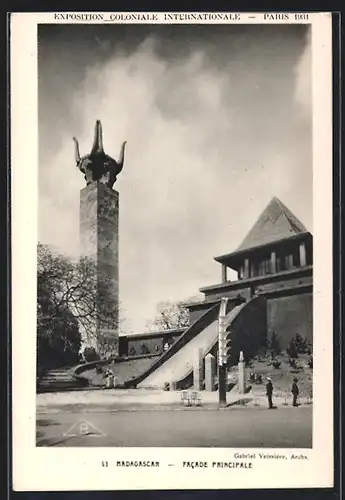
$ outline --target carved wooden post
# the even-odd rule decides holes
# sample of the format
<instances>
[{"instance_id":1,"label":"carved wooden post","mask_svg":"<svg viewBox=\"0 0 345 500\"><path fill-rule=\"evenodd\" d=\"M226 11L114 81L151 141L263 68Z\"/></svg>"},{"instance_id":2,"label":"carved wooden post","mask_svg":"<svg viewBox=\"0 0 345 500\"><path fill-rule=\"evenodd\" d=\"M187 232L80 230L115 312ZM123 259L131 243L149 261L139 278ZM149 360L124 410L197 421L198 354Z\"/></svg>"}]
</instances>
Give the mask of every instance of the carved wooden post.
<instances>
[{"instance_id":1,"label":"carved wooden post","mask_svg":"<svg viewBox=\"0 0 345 500\"><path fill-rule=\"evenodd\" d=\"M223 264L222 265L222 283L226 283L227 281L227 266Z\"/></svg>"},{"instance_id":2,"label":"carved wooden post","mask_svg":"<svg viewBox=\"0 0 345 500\"><path fill-rule=\"evenodd\" d=\"M301 243L299 247L300 262L300 266L302 267L306 266L306 250L305 243Z\"/></svg>"},{"instance_id":3,"label":"carved wooden post","mask_svg":"<svg viewBox=\"0 0 345 500\"><path fill-rule=\"evenodd\" d=\"M244 264L244 278L249 278L249 259L247 259L249 258L245 259Z\"/></svg>"},{"instance_id":4,"label":"carved wooden post","mask_svg":"<svg viewBox=\"0 0 345 500\"><path fill-rule=\"evenodd\" d=\"M271 252L271 273L274 274L277 272L276 265L276 254L273 250L273 252Z\"/></svg>"}]
</instances>

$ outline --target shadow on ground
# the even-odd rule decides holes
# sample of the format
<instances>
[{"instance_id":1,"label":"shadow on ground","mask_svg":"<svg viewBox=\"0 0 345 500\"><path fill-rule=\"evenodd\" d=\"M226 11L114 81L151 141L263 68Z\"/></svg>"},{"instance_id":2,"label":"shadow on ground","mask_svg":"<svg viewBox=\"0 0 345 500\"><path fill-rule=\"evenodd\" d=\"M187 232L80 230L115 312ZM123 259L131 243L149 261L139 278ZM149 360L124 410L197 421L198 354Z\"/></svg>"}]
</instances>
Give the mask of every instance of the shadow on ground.
<instances>
[{"instance_id":1,"label":"shadow on ground","mask_svg":"<svg viewBox=\"0 0 345 500\"><path fill-rule=\"evenodd\" d=\"M75 436L67 436L62 439L57 440L57 439L50 438L36 439L36 447L48 447L61 445L75 438Z\"/></svg>"},{"instance_id":2,"label":"shadow on ground","mask_svg":"<svg viewBox=\"0 0 345 500\"><path fill-rule=\"evenodd\" d=\"M232 402L228 404L227 403L227 407L240 406L244 406L249 403L253 401L253 398L249 397L247 398L243 398Z\"/></svg>"},{"instance_id":3,"label":"shadow on ground","mask_svg":"<svg viewBox=\"0 0 345 500\"><path fill-rule=\"evenodd\" d=\"M49 439L45 438L45 433L40 430L37 429L39 428L46 427L50 428L52 426L61 426L61 424L57 421L56 421L52 419L47 418L43 419L37 419L36 422L36 445L37 447L42 446L53 446L54 444L58 444L64 441L64 440L61 440L57 442L56 439ZM65 439L66 440L70 438L70 436Z\"/></svg>"}]
</instances>

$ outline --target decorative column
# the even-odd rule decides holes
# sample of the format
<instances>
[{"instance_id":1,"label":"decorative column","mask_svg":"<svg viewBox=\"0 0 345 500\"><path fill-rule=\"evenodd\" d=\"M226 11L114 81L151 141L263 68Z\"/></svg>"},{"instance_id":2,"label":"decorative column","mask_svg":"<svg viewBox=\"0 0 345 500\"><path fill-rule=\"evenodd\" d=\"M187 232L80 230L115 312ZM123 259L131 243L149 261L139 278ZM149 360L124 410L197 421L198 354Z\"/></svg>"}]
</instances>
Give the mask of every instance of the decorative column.
<instances>
[{"instance_id":1,"label":"decorative column","mask_svg":"<svg viewBox=\"0 0 345 500\"><path fill-rule=\"evenodd\" d=\"M306 266L307 263L306 258L306 248L305 243L301 243L299 247L300 262L300 266L302 267Z\"/></svg>"},{"instance_id":2,"label":"decorative column","mask_svg":"<svg viewBox=\"0 0 345 500\"><path fill-rule=\"evenodd\" d=\"M293 256L294 255L290 254L286 256L287 269L289 270L293 269Z\"/></svg>"},{"instance_id":3,"label":"decorative column","mask_svg":"<svg viewBox=\"0 0 345 500\"><path fill-rule=\"evenodd\" d=\"M74 138L75 144L75 157L77 166L84 175L86 186L80 191L80 257L87 257L93 279L93 283L88 291L90 295L89 302L94 305L92 313L92 319L84 328L84 334L89 343L93 343L101 355L118 355L119 317L119 261L118 257L119 235L119 193L113 189L117 176L123 168L125 141L122 146L119 163L105 154L103 147L102 130L101 124L98 119L95 127L94 142L90 154L80 157L78 140Z\"/></svg>"},{"instance_id":4,"label":"decorative column","mask_svg":"<svg viewBox=\"0 0 345 500\"><path fill-rule=\"evenodd\" d=\"M261 262L260 260L259 269L259 276L264 276L265 274L265 262L263 259Z\"/></svg>"},{"instance_id":5,"label":"decorative column","mask_svg":"<svg viewBox=\"0 0 345 500\"><path fill-rule=\"evenodd\" d=\"M275 252L271 252L271 272L272 274L276 274L277 271L276 266L276 254Z\"/></svg>"},{"instance_id":6,"label":"decorative column","mask_svg":"<svg viewBox=\"0 0 345 500\"><path fill-rule=\"evenodd\" d=\"M245 259L244 264L244 278L249 278L249 259Z\"/></svg>"},{"instance_id":7,"label":"decorative column","mask_svg":"<svg viewBox=\"0 0 345 500\"><path fill-rule=\"evenodd\" d=\"M215 383L216 365L216 361L214 356L210 353L205 357L205 390L208 391L214 391L215 389Z\"/></svg>"},{"instance_id":8,"label":"decorative column","mask_svg":"<svg viewBox=\"0 0 345 500\"><path fill-rule=\"evenodd\" d=\"M193 367L193 381L194 389L198 391L202 390L203 376L203 349L199 348L196 348L194 352Z\"/></svg>"},{"instance_id":9,"label":"decorative column","mask_svg":"<svg viewBox=\"0 0 345 500\"><path fill-rule=\"evenodd\" d=\"M244 394L246 389L245 385L245 364L244 360L243 351L240 352L240 353L238 365L238 386L240 394Z\"/></svg>"},{"instance_id":10,"label":"decorative column","mask_svg":"<svg viewBox=\"0 0 345 500\"><path fill-rule=\"evenodd\" d=\"M227 345L226 314L228 299L227 297L223 297L221 300L218 319L218 387L219 407L226 407L227 377L227 356L228 352Z\"/></svg>"},{"instance_id":11,"label":"decorative column","mask_svg":"<svg viewBox=\"0 0 345 500\"><path fill-rule=\"evenodd\" d=\"M222 283L226 283L227 281L227 266L223 264L222 265Z\"/></svg>"},{"instance_id":12,"label":"decorative column","mask_svg":"<svg viewBox=\"0 0 345 500\"><path fill-rule=\"evenodd\" d=\"M257 265L255 264L257 264L253 259L250 263L250 273L249 277L256 277L257 275Z\"/></svg>"}]
</instances>

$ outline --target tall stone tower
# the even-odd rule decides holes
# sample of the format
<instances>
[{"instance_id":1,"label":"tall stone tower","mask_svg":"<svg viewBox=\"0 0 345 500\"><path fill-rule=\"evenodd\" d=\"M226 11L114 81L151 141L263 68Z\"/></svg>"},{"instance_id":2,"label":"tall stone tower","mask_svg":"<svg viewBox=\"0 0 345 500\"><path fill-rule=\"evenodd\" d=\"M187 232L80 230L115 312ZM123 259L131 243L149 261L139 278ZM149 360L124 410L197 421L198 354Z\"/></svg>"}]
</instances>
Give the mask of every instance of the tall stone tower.
<instances>
[{"instance_id":1,"label":"tall stone tower","mask_svg":"<svg viewBox=\"0 0 345 500\"><path fill-rule=\"evenodd\" d=\"M119 193L113 189L117 176L123 168L124 159L125 141L122 146L119 163L106 155L103 148L102 131L101 122L97 120L95 128L94 142L90 154L80 157L78 140L74 138L75 144L75 157L78 169L84 174L86 185L80 192L80 257L87 257L92 266L93 274L93 288L90 292L94 306L94 311L92 320L89 324L86 334L87 338L94 340L95 346L101 354L108 356L116 356L118 352L119 318Z\"/></svg>"}]
</instances>

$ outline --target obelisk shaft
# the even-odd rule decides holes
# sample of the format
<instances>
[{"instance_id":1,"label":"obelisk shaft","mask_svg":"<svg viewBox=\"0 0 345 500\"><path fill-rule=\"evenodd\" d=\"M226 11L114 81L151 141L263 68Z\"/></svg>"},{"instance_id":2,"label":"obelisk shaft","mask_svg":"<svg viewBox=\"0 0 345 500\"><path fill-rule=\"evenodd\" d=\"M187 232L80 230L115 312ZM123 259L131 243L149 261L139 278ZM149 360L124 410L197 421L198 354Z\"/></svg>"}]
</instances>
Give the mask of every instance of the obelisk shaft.
<instances>
[{"instance_id":1,"label":"obelisk shaft","mask_svg":"<svg viewBox=\"0 0 345 500\"><path fill-rule=\"evenodd\" d=\"M101 337L105 335L109 338L110 343L114 345L114 354L116 355L118 351L119 300L119 265L118 261L119 231L119 196L118 192L110 188L106 184L99 182L93 182L80 191L80 256L92 259L95 267L95 285L94 289L95 311L95 319L92 332L87 332L96 339L96 345L101 343Z\"/></svg>"}]
</instances>

